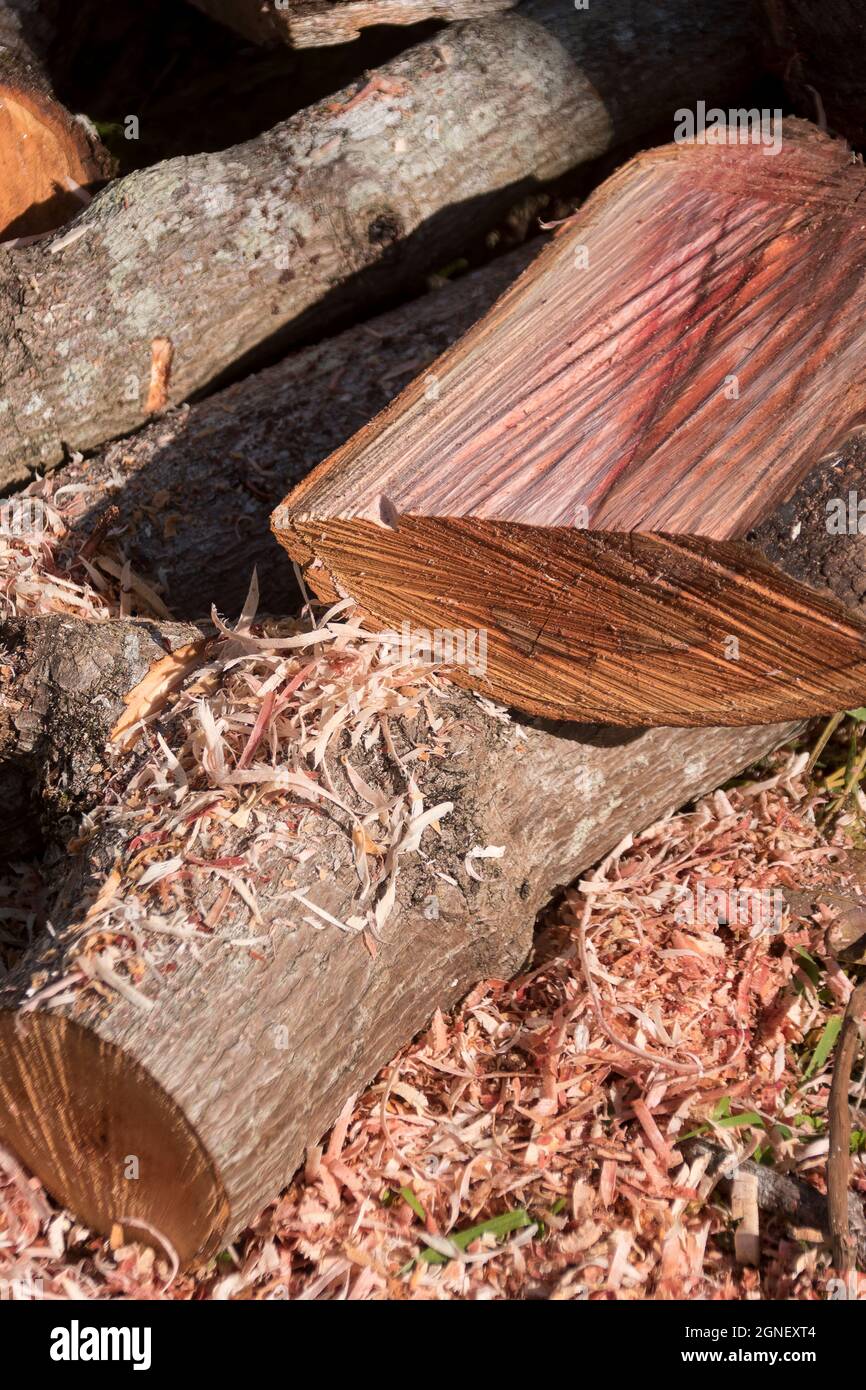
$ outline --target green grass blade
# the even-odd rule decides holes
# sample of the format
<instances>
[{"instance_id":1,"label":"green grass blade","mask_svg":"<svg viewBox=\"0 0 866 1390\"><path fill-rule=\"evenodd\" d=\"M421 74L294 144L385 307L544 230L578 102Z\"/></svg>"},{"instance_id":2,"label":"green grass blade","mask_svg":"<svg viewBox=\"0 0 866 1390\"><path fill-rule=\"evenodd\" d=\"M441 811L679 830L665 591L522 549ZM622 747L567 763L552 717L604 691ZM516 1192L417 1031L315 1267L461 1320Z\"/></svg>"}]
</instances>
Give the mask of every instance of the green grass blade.
<instances>
[{"instance_id":1,"label":"green grass blade","mask_svg":"<svg viewBox=\"0 0 866 1390\"><path fill-rule=\"evenodd\" d=\"M830 1018L826 1024L809 1062L804 1072L804 1079L808 1079L823 1067L827 1061L837 1041L842 1025L842 1017L837 1015Z\"/></svg>"},{"instance_id":2,"label":"green grass blade","mask_svg":"<svg viewBox=\"0 0 866 1390\"><path fill-rule=\"evenodd\" d=\"M536 1223L525 1209L516 1209L502 1214L455 1233L448 1237L462 1252L476 1239L483 1234L492 1233L498 1240L517 1230ZM447 1256L428 1247L421 1254L419 1258L429 1263L444 1264L448 1262Z\"/></svg>"}]
</instances>

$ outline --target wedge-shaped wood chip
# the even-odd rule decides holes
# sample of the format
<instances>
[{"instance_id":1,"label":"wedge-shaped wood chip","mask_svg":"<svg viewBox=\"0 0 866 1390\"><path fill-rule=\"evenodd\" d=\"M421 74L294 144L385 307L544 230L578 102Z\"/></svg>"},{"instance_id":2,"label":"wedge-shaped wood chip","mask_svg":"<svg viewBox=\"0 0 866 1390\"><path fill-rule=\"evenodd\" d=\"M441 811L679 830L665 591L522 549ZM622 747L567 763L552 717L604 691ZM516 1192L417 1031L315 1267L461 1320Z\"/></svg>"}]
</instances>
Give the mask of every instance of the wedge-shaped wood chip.
<instances>
[{"instance_id":1,"label":"wedge-shaped wood chip","mask_svg":"<svg viewBox=\"0 0 866 1390\"><path fill-rule=\"evenodd\" d=\"M861 459L843 475L827 459L866 415L866 173L846 146L797 121L780 131L706 133L706 143L674 144L637 157L601 187L479 324L405 390L391 406L311 474L274 513L275 533L323 598L350 592L387 629L452 633L486 632L486 671L456 666L454 677L533 714L627 724L748 724L832 711L861 702L866 686L865 567L859 593L837 575L864 559L851 480L866 475Z\"/></svg>"}]
</instances>

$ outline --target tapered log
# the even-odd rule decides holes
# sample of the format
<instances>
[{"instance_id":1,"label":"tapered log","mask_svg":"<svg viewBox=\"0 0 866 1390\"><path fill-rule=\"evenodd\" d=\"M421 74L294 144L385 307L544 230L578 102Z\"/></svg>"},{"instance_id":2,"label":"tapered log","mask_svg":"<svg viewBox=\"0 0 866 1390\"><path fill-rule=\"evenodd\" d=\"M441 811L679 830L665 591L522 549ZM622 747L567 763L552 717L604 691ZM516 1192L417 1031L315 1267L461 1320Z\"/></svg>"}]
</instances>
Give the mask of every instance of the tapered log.
<instances>
[{"instance_id":1,"label":"tapered log","mask_svg":"<svg viewBox=\"0 0 866 1390\"><path fill-rule=\"evenodd\" d=\"M309 339L408 288L451 259L530 188L590 159L671 114L676 106L717 89L734 91L748 78L755 58L743 10L712 0L697 10L690 0L663 0L649 12L641 0L614 0L581 13L557 0L532 0L524 12L462 23L379 68L367 84L317 104L236 150L166 162L114 183L48 248L27 248L0 258L0 324L5 379L0 394L0 487L23 477L36 465L50 465L139 427L159 403L173 404L214 383L226 370L245 371L289 342Z\"/></svg>"},{"instance_id":2,"label":"tapered log","mask_svg":"<svg viewBox=\"0 0 866 1390\"><path fill-rule=\"evenodd\" d=\"M40 234L61 226L80 211L88 189L110 176L111 160L90 125L72 116L56 98L38 53L47 36L37 5L24 0L8 0L0 6L0 240Z\"/></svg>"},{"instance_id":3,"label":"tapered log","mask_svg":"<svg viewBox=\"0 0 866 1390\"><path fill-rule=\"evenodd\" d=\"M733 724L825 713L861 703L866 686L866 613L863 586L852 596L850 574L864 570L864 543L833 468L818 462L866 418L866 271L860 207L866 175L846 147L803 123L791 122L778 149L728 136L666 147L637 157L601 188L479 325L297 488L273 516L276 534L321 596L351 593L384 628L483 629L489 634L487 693L534 714L626 724ZM862 453L849 483L866 493Z\"/></svg>"},{"instance_id":4,"label":"tapered log","mask_svg":"<svg viewBox=\"0 0 866 1390\"><path fill-rule=\"evenodd\" d=\"M351 41L358 37L362 29L374 25L409 25L432 19L452 21L488 15L510 7L517 0L285 0L280 5L273 0L191 0L201 11L257 43L283 42L298 48L324 46Z\"/></svg>"},{"instance_id":5,"label":"tapered log","mask_svg":"<svg viewBox=\"0 0 866 1390\"><path fill-rule=\"evenodd\" d=\"M78 806L95 805L79 850L72 846L48 913L52 928L0 987L0 1137L64 1204L100 1232L120 1223L129 1233L172 1246L183 1261L215 1251L274 1197L347 1101L440 1006L446 1009L480 978L509 976L527 956L535 913L554 891L631 831L727 778L795 731L790 725L730 731L619 733L583 727L561 732L503 722L457 689L446 704L434 698L435 732L423 714L389 719L395 754L426 743L429 756L410 765L425 806L452 805L422 837L423 855L403 853L394 909L378 942L324 923L322 911L343 922L363 914L350 821L327 800L297 823L280 797L243 816L238 798L218 790L197 801L202 830L192 840L150 833L159 789L146 783L131 799L123 790L141 764L142 750L92 761L96 727L119 743L118 711L141 712L170 664L192 682L215 653L136 622L88 624L60 616L43 632L37 619L20 632L7 704L32 683L28 652L40 671L51 643L66 653L48 700L72 687L71 714L92 700L84 739L69 716L26 731L40 745L43 767L75 767ZM362 785L391 795L397 765L380 743L367 749L362 740L349 755ZM105 974L117 936L151 947L148 966ZM342 758L334 753L319 770L322 785L351 804L354 796ZM147 739L179 747L171 702L149 722ZM184 862L173 883L154 881L153 867L175 853ZM142 678L143 642L170 646ZM494 849L474 876L466 869L470 849ZM126 704L119 694L128 668Z\"/></svg>"},{"instance_id":6,"label":"tapered log","mask_svg":"<svg viewBox=\"0 0 866 1390\"><path fill-rule=\"evenodd\" d=\"M801 115L826 122L831 130L859 146L866 144L866 94L863 81L863 54L866 49L866 12L860 0L823 0L819 5L812 0L763 0L770 61L785 82L789 93Z\"/></svg>"}]
</instances>

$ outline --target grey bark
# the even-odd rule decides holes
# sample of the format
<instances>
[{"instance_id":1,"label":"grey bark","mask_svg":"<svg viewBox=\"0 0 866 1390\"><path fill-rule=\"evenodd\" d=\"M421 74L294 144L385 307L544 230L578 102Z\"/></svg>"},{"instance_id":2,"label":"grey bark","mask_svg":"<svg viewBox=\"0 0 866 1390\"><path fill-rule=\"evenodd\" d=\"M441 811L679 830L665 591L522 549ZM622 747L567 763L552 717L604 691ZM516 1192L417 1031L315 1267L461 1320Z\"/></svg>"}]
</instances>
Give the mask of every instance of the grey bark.
<instances>
[{"instance_id":1,"label":"grey bark","mask_svg":"<svg viewBox=\"0 0 866 1390\"><path fill-rule=\"evenodd\" d=\"M142 621L80 622L59 613L35 619L4 618L0 624L0 860L9 862L37 852L46 843L63 844L74 834L81 816L97 801L102 782L93 769L102 763L108 733L123 711L123 698L161 656L200 637L199 631L188 624Z\"/></svg>"},{"instance_id":2,"label":"grey bark","mask_svg":"<svg viewBox=\"0 0 866 1390\"><path fill-rule=\"evenodd\" d=\"M727 1189L736 1173L746 1173L757 1180L759 1208L767 1213L784 1218L789 1226L814 1229L829 1236L830 1221L827 1197L803 1180L751 1160L737 1161L726 1149L709 1141L694 1138L683 1145L684 1152L690 1159L708 1153L713 1158L709 1171ZM855 1192L849 1192L848 1199L849 1220L854 1238L858 1266L866 1269L866 1215L861 1198Z\"/></svg>"},{"instance_id":3,"label":"grey bark","mask_svg":"<svg viewBox=\"0 0 866 1390\"><path fill-rule=\"evenodd\" d=\"M192 406L175 409L130 438L113 443L93 457L71 462L56 475L57 486L88 486L88 505L73 523L74 536L84 541L110 505L121 513L112 533L140 574L161 579L172 614L184 620L208 616L212 604L231 617L241 610L253 568L257 568L264 612L286 613L301 606L291 566L270 531L269 514L291 486L381 410L410 380L477 320L531 259L540 242L536 241L409 303L291 355L279 363Z\"/></svg>"},{"instance_id":4,"label":"grey bark","mask_svg":"<svg viewBox=\"0 0 866 1390\"><path fill-rule=\"evenodd\" d=\"M516 0L289 0L279 6L272 0L191 0L194 4L211 18L225 24L256 43L282 42L298 48L325 46L351 41L359 36L361 29L374 25L409 25L432 19L451 21L482 16L510 7Z\"/></svg>"},{"instance_id":5,"label":"grey bark","mask_svg":"<svg viewBox=\"0 0 866 1390\"><path fill-rule=\"evenodd\" d=\"M861 430L848 437L831 457L819 461L789 498L748 537L767 559L790 576L822 592L833 595L852 611L863 613L866 609L866 546L862 516L858 509L860 499L865 499L863 485L866 478L866 434ZM844 529L840 529L836 516L844 514Z\"/></svg>"},{"instance_id":6,"label":"grey bark","mask_svg":"<svg viewBox=\"0 0 866 1390\"><path fill-rule=\"evenodd\" d=\"M101 194L70 229L47 245L0 253L0 336L4 355L0 405L0 487L23 480L35 466L53 467L71 450L87 450L140 426L152 411L154 343L171 345L170 377L154 398L172 404L211 387L230 369L239 374L288 344L309 338L418 283L423 274L460 253L466 241L539 183L594 158L656 123L672 122L676 107L738 92L754 70L747 9L718 1L662 0L650 10L641 0L614 0L581 12L558 0L534 0L519 13L459 24L384 65L366 87L309 108L255 140L222 153L172 160L117 181Z\"/></svg>"},{"instance_id":7,"label":"grey bark","mask_svg":"<svg viewBox=\"0 0 866 1390\"><path fill-rule=\"evenodd\" d=\"M42 63L46 48L52 36L52 26L38 0L3 0L0 4L0 46L5 52L5 57L25 68L32 67L32 81L38 85L46 81Z\"/></svg>"}]
</instances>

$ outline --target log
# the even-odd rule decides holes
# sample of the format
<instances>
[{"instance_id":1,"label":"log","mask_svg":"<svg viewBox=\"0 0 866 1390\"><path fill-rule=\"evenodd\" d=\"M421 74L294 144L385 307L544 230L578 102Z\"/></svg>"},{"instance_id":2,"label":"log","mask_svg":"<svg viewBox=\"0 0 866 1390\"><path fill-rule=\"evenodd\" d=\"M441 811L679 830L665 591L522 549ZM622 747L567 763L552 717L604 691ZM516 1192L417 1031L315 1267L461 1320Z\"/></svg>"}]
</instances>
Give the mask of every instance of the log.
<instances>
[{"instance_id":1,"label":"log","mask_svg":"<svg viewBox=\"0 0 866 1390\"><path fill-rule=\"evenodd\" d=\"M100 765L108 734L124 708L124 698L166 654L200 641L201 632L190 625L160 621L113 623L75 623L56 613L38 619L5 617L0 625L3 665L0 672L0 856L6 862L37 853L47 845L65 845L77 831L82 815L92 808L98 794L93 769Z\"/></svg>"},{"instance_id":2,"label":"log","mask_svg":"<svg viewBox=\"0 0 866 1390\"><path fill-rule=\"evenodd\" d=\"M631 725L745 724L831 712L860 704L866 685L866 556L855 497L866 482L861 451L854 464L854 524L838 470L822 464L865 419L866 275L859 199L866 189L866 175L845 146L802 122L786 123L778 150L752 141L742 127L640 154L602 186L485 318L375 419L298 486L274 514L274 532L323 600L351 593L381 629L488 633L489 651L485 693L533 714Z\"/></svg>"},{"instance_id":3,"label":"log","mask_svg":"<svg viewBox=\"0 0 866 1390\"><path fill-rule=\"evenodd\" d=\"M374 25L411 25L430 19L452 21L483 16L511 7L517 0L283 0L283 4L271 0L192 0L193 4L211 18L226 25L256 43L282 42L297 48L326 46L352 41L358 37L362 29Z\"/></svg>"},{"instance_id":4,"label":"log","mask_svg":"<svg viewBox=\"0 0 866 1390\"><path fill-rule=\"evenodd\" d=\"M52 244L0 255L0 308L5 375L0 401L0 488L142 426L159 402L169 406L276 358L287 345L309 341L418 285L427 273L463 254L466 244L529 190L635 136L696 96L741 89L756 60L743 10L712 0L696 11L690 0L662 0L650 14L640 0L615 0L584 13L553 0L532 0L523 13L461 23L381 67L366 84L309 108L241 147L167 162L115 182ZM161 355L171 351L167 371L155 371ZM151 394L155 374L163 390Z\"/></svg>"},{"instance_id":5,"label":"log","mask_svg":"<svg viewBox=\"0 0 866 1390\"><path fill-rule=\"evenodd\" d=\"M89 123L72 116L55 96L41 59L41 48L47 39L38 6L30 0L8 0L0 6L0 241L39 235L59 227L81 211L82 202L88 202L88 190L105 181L111 173L111 160Z\"/></svg>"},{"instance_id":6,"label":"log","mask_svg":"<svg viewBox=\"0 0 866 1390\"><path fill-rule=\"evenodd\" d=\"M94 808L65 854L48 913L54 931L38 940L0 986L0 1138L60 1201L98 1232L120 1225L126 1233L161 1245L183 1262L213 1253L245 1227L277 1192L348 1101L439 1008L447 1009L479 979L509 977L528 954L536 912L554 891L631 832L723 781L797 731L793 725L734 730L629 732L514 724L455 687L427 697L388 717L389 739L335 745L306 786L314 801L251 781L263 754L236 757L251 725L232 734L233 760L253 771L229 786L194 772L193 693L227 713L232 651L202 631L199 645L128 621L87 622L58 615L26 621L4 699L14 705L44 672L46 650L63 650L48 703L70 694L69 715L25 731L31 747L38 741L42 767L76 769L77 809ZM389 857L370 842L390 835L357 787L391 806L393 860L403 839L392 909L388 914ZM147 770L164 747L190 779L186 802L174 800L182 782ZM167 666L184 671L185 688L154 706L154 673L164 683ZM146 736L125 752L132 717L151 709ZM141 678L147 641L172 645ZM372 874L372 896L359 885L358 846ZM113 749L91 762L97 724ZM438 821L438 831L418 819L419 797ZM75 713L90 711L84 745ZM311 660L307 646L286 673ZM297 699L310 697L303 675Z\"/></svg>"},{"instance_id":7,"label":"log","mask_svg":"<svg viewBox=\"0 0 866 1390\"><path fill-rule=\"evenodd\" d=\"M267 529L266 520L287 489L301 480L321 458L345 443L419 373L427 373L436 357L473 325L534 258L543 242L539 239L406 304L287 357L279 363L193 405L174 409L132 437L113 443L93 457L74 460L54 475L49 486L78 488L80 512L71 521L73 535L85 542L110 506L120 510L110 529L139 573L160 577L176 618L194 620L207 616L212 603L229 616L241 612L253 566L257 566L263 609L271 614L296 610L299 593L282 549ZM837 596L853 609L866 600L866 551L856 543L841 545L821 525L820 470L815 470L803 487L758 530L759 544L767 558L807 584L812 582L791 535L799 521L809 537L802 556L820 546L820 572ZM866 437L854 436L832 463L833 489L841 499L856 493L866 470Z\"/></svg>"},{"instance_id":8,"label":"log","mask_svg":"<svg viewBox=\"0 0 866 1390\"><path fill-rule=\"evenodd\" d=\"M831 1233L831 1216L827 1197L804 1180L748 1159L739 1161L736 1156L716 1143L702 1139L691 1139L682 1144L683 1152L690 1160L707 1153L712 1159L708 1174L728 1189L735 1174L744 1173L756 1180L758 1204L761 1209L772 1215L783 1218L790 1229L804 1228L818 1231L829 1237ZM866 1215L861 1198L855 1192L848 1192L848 1215L854 1234L857 1264L866 1269Z\"/></svg>"},{"instance_id":9,"label":"log","mask_svg":"<svg viewBox=\"0 0 866 1390\"><path fill-rule=\"evenodd\" d=\"M302 600L291 569L267 526L270 513L289 487L375 415L413 376L476 322L533 257L541 243L537 240L395 309L286 357L280 362L189 407L179 407L145 427L136 436L113 443L93 457L75 459L52 476L48 489L76 488L78 513L65 512L75 543L85 543L113 507L108 532L140 575L159 577L176 618L194 620L207 617L214 602L223 614L239 614L256 566L263 610L273 614L297 611Z\"/></svg>"},{"instance_id":10,"label":"log","mask_svg":"<svg viewBox=\"0 0 866 1390\"><path fill-rule=\"evenodd\" d=\"M795 108L800 114L826 123L833 132L844 136L857 146L866 144L866 93L863 86L862 56L866 42L866 14L859 0L826 0L817 7L812 0L763 0L763 9L771 64L783 79Z\"/></svg>"}]
</instances>

